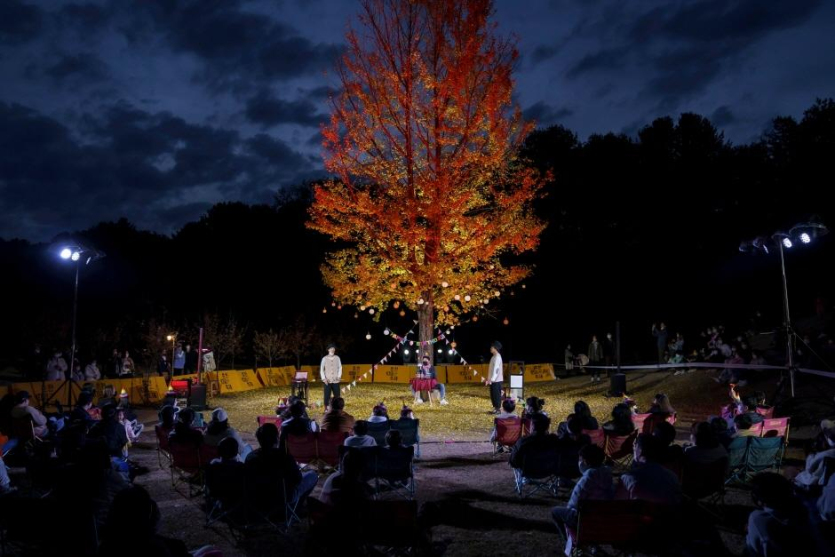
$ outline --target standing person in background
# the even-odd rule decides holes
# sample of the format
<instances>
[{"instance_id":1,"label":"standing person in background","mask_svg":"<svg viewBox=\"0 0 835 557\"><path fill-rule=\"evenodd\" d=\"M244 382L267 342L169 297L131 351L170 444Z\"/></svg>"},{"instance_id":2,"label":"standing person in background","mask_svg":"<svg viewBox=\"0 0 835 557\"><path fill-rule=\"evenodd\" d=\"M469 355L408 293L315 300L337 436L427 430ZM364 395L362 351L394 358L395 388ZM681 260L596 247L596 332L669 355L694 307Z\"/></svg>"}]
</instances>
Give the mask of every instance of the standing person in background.
<instances>
[{"instance_id":1,"label":"standing person in background","mask_svg":"<svg viewBox=\"0 0 835 557\"><path fill-rule=\"evenodd\" d=\"M66 379L66 373L68 369L67 363L60 351L56 351L53 357L49 361L46 370L46 381L62 381Z\"/></svg>"},{"instance_id":2,"label":"standing person in background","mask_svg":"<svg viewBox=\"0 0 835 557\"><path fill-rule=\"evenodd\" d=\"M176 347L173 354L173 375L175 376L184 374L186 356L181 343L177 343Z\"/></svg>"},{"instance_id":3,"label":"standing person in background","mask_svg":"<svg viewBox=\"0 0 835 557\"><path fill-rule=\"evenodd\" d=\"M565 368L567 372L567 375L571 375L574 367L574 361L575 357L570 344L567 344L565 351Z\"/></svg>"},{"instance_id":4,"label":"standing person in background","mask_svg":"<svg viewBox=\"0 0 835 557\"><path fill-rule=\"evenodd\" d=\"M488 367L486 384L489 385L491 401L493 408L492 414L499 414L501 407L501 392L503 381L503 361L500 352L503 346L499 341L495 341L491 344L490 351L492 355Z\"/></svg>"},{"instance_id":5,"label":"standing person in background","mask_svg":"<svg viewBox=\"0 0 835 557\"><path fill-rule=\"evenodd\" d=\"M161 354L157 364L157 373L161 376L170 379L171 368L167 359L167 354Z\"/></svg>"},{"instance_id":6,"label":"standing person in background","mask_svg":"<svg viewBox=\"0 0 835 557\"><path fill-rule=\"evenodd\" d=\"M657 360L659 364L664 364L664 353L667 347L668 333L665 322L661 322L657 328L654 323L652 327L652 335L656 338L657 354Z\"/></svg>"},{"instance_id":7,"label":"standing person in background","mask_svg":"<svg viewBox=\"0 0 835 557\"><path fill-rule=\"evenodd\" d=\"M594 334L588 348L588 355L590 366L600 366L603 358L603 347ZM591 369L591 382L600 382L600 369Z\"/></svg>"},{"instance_id":8,"label":"standing person in background","mask_svg":"<svg viewBox=\"0 0 835 557\"><path fill-rule=\"evenodd\" d=\"M118 349L114 348L110 359L108 365L108 370L106 374L109 377L114 378L119 377L122 373L122 359L119 354Z\"/></svg>"},{"instance_id":9,"label":"standing person in background","mask_svg":"<svg viewBox=\"0 0 835 557\"><path fill-rule=\"evenodd\" d=\"M197 370L198 356L196 351L192 349L190 344L186 344L185 351L185 363L184 370L185 374L191 374L196 373Z\"/></svg>"},{"instance_id":10,"label":"standing person in background","mask_svg":"<svg viewBox=\"0 0 835 557\"><path fill-rule=\"evenodd\" d=\"M342 368L341 359L335 354L336 348L335 344L329 344L327 347L328 354L323 357L320 366L320 378L324 386L324 405L326 409L329 407L331 396L336 397L340 397L340 385L342 374Z\"/></svg>"},{"instance_id":11,"label":"standing person in background","mask_svg":"<svg viewBox=\"0 0 835 557\"><path fill-rule=\"evenodd\" d=\"M133 377L135 370L135 364L128 351L126 350L124 353L124 357L122 358L121 377Z\"/></svg>"},{"instance_id":12,"label":"standing person in background","mask_svg":"<svg viewBox=\"0 0 835 557\"><path fill-rule=\"evenodd\" d=\"M611 366L614 364L615 350L615 345L612 333L607 333L605 338L603 342L603 352L604 364L607 366ZM607 377L609 374L609 370L607 370Z\"/></svg>"},{"instance_id":13,"label":"standing person in background","mask_svg":"<svg viewBox=\"0 0 835 557\"><path fill-rule=\"evenodd\" d=\"M101 374L97 366L97 362L94 358L85 368L84 373L84 379L87 381L96 381L101 379Z\"/></svg>"}]
</instances>

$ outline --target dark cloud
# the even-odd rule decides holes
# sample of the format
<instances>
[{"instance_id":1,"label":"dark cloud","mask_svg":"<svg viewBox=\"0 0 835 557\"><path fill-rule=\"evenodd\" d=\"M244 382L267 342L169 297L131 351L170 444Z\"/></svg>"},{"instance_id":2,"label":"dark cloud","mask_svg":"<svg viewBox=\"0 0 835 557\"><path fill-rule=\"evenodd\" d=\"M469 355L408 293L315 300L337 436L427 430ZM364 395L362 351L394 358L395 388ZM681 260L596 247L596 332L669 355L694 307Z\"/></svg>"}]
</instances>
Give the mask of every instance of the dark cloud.
<instances>
[{"instance_id":1,"label":"dark cloud","mask_svg":"<svg viewBox=\"0 0 835 557\"><path fill-rule=\"evenodd\" d=\"M106 65L95 55L87 53L72 55L63 55L60 60L45 70L45 74L57 82L62 82L69 79L81 79L88 83L101 81L107 77L108 73Z\"/></svg>"},{"instance_id":2,"label":"dark cloud","mask_svg":"<svg viewBox=\"0 0 835 557\"><path fill-rule=\"evenodd\" d=\"M289 123L310 126L317 126L328 117L319 112L316 104L306 99L288 101L272 96L269 92L263 91L247 101L245 114L249 120L266 128L282 123Z\"/></svg>"},{"instance_id":3,"label":"dark cloud","mask_svg":"<svg viewBox=\"0 0 835 557\"><path fill-rule=\"evenodd\" d=\"M41 9L36 6L28 4L18 0L1 0L0 5L0 44L16 44L23 43L35 37L41 28L43 16Z\"/></svg>"},{"instance_id":4,"label":"dark cloud","mask_svg":"<svg viewBox=\"0 0 835 557\"><path fill-rule=\"evenodd\" d=\"M711 122L718 128L721 128L730 124L734 123L737 119L729 107L724 105L717 108L710 117Z\"/></svg>"},{"instance_id":5,"label":"dark cloud","mask_svg":"<svg viewBox=\"0 0 835 557\"><path fill-rule=\"evenodd\" d=\"M543 61L548 60L552 58L558 53L560 49L553 45L541 45L536 47L530 57L533 64L537 64Z\"/></svg>"},{"instance_id":6,"label":"dark cloud","mask_svg":"<svg viewBox=\"0 0 835 557\"><path fill-rule=\"evenodd\" d=\"M523 111L523 117L528 120L535 120L539 126L546 126L556 123L573 114L573 111L565 107L557 109L541 101L529 107Z\"/></svg>"},{"instance_id":7,"label":"dark cloud","mask_svg":"<svg viewBox=\"0 0 835 557\"><path fill-rule=\"evenodd\" d=\"M71 3L63 6L56 14L60 25L74 29L81 36L87 38L94 34L98 33L106 27L111 19L112 13L103 6L91 3L80 4L76 3Z\"/></svg>"},{"instance_id":8,"label":"dark cloud","mask_svg":"<svg viewBox=\"0 0 835 557\"><path fill-rule=\"evenodd\" d=\"M124 104L114 106L99 115L85 116L83 126L85 142L60 122L24 106L0 103L0 212L7 216L0 224L0 237L16 236L45 239L62 230L80 228L101 220L111 220L124 216L142 228L170 231L185 220L161 221L159 215L170 208L185 205L205 208L209 203L228 198L244 199L263 198L264 190L291 183L297 176L315 171L310 159L295 151L282 141L264 134L245 140L235 131L191 123L165 112L149 113Z\"/></svg>"},{"instance_id":9,"label":"dark cloud","mask_svg":"<svg viewBox=\"0 0 835 557\"><path fill-rule=\"evenodd\" d=\"M219 90L248 88L254 83L301 76L330 69L341 52L342 47L334 44L315 43L299 35L296 30L262 13L244 11L244 3L239 0L193 0L184 2L157 3L153 2L143 3L138 6L139 25L123 28L129 39L139 41L144 37L143 32L162 33L176 50L193 53L205 62L197 77L215 89ZM150 23L146 22L143 17L150 17Z\"/></svg>"},{"instance_id":10,"label":"dark cloud","mask_svg":"<svg viewBox=\"0 0 835 557\"><path fill-rule=\"evenodd\" d=\"M584 56L567 71L566 76L573 79L584 73L597 70L609 70L622 68L625 64L628 55L628 51L618 48L604 49L594 53Z\"/></svg>"}]
</instances>

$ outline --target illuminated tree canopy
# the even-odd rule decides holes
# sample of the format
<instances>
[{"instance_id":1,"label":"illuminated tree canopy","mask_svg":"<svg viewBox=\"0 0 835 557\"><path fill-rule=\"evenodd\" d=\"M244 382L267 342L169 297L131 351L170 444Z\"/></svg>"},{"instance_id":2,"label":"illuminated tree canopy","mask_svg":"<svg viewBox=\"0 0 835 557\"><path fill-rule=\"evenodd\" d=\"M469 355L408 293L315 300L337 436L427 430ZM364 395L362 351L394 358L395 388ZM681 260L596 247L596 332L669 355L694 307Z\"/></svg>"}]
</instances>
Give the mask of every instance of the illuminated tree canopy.
<instances>
[{"instance_id":1,"label":"illuminated tree canopy","mask_svg":"<svg viewBox=\"0 0 835 557\"><path fill-rule=\"evenodd\" d=\"M432 337L434 323L453 324L499 296L503 290L530 275L529 267L508 264L506 256L536 249L544 223L533 214L532 203L541 193L545 178L516 158L520 144L531 128L513 101L512 67L518 55L514 41L499 37L491 20L492 4L489 0L363 0L357 28L347 32L348 49L337 69L342 91L332 99L331 121L322 127L325 167L337 177L316 187L308 225L346 247L330 253L322 269L325 282L340 303L382 310L397 302L419 314L421 341Z\"/></svg>"}]
</instances>

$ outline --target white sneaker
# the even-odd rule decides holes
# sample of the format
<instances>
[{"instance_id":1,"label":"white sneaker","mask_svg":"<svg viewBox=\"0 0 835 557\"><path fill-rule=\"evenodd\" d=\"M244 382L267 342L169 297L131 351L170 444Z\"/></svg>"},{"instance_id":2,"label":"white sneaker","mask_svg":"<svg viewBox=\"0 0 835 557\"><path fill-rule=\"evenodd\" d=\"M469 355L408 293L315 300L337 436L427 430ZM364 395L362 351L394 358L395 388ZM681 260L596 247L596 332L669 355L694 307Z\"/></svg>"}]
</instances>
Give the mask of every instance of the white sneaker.
<instances>
[{"instance_id":1,"label":"white sneaker","mask_svg":"<svg viewBox=\"0 0 835 557\"><path fill-rule=\"evenodd\" d=\"M594 383L595 382L595 378L593 375L590 380L591 383Z\"/></svg>"},{"instance_id":2,"label":"white sneaker","mask_svg":"<svg viewBox=\"0 0 835 557\"><path fill-rule=\"evenodd\" d=\"M440 402L441 405L448 405L448 403L446 399L442 399Z\"/></svg>"},{"instance_id":3,"label":"white sneaker","mask_svg":"<svg viewBox=\"0 0 835 557\"><path fill-rule=\"evenodd\" d=\"M418 398L419 399L415 399L414 403L417 404L422 404L424 403L422 399Z\"/></svg>"}]
</instances>

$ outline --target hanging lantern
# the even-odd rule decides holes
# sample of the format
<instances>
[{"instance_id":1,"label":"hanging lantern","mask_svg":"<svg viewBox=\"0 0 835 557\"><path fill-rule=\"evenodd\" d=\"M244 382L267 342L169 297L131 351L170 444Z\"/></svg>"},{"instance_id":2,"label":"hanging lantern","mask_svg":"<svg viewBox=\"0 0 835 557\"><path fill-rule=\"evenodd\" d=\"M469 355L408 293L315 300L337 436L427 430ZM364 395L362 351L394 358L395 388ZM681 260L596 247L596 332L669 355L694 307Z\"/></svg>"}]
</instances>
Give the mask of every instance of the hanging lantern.
<instances>
[{"instance_id":1,"label":"hanging lantern","mask_svg":"<svg viewBox=\"0 0 835 557\"><path fill-rule=\"evenodd\" d=\"M369 331L365 336L366 340L371 340L372 336Z\"/></svg>"},{"instance_id":2,"label":"hanging lantern","mask_svg":"<svg viewBox=\"0 0 835 557\"><path fill-rule=\"evenodd\" d=\"M375 313L375 309L374 308L370 308L368 311L370 315L373 315Z\"/></svg>"},{"instance_id":3,"label":"hanging lantern","mask_svg":"<svg viewBox=\"0 0 835 557\"><path fill-rule=\"evenodd\" d=\"M383 333L385 336L389 336L390 334L390 330L387 328L385 328Z\"/></svg>"},{"instance_id":4,"label":"hanging lantern","mask_svg":"<svg viewBox=\"0 0 835 557\"><path fill-rule=\"evenodd\" d=\"M461 298L459 294L456 294L455 293L454 298L456 301L460 301Z\"/></svg>"},{"instance_id":5,"label":"hanging lantern","mask_svg":"<svg viewBox=\"0 0 835 557\"><path fill-rule=\"evenodd\" d=\"M476 315L475 314L472 318L473 323L478 321L478 316Z\"/></svg>"},{"instance_id":6,"label":"hanging lantern","mask_svg":"<svg viewBox=\"0 0 835 557\"><path fill-rule=\"evenodd\" d=\"M359 311L365 311L366 307L365 305L361 305L359 309L361 310Z\"/></svg>"},{"instance_id":7,"label":"hanging lantern","mask_svg":"<svg viewBox=\"0 0 835 557\"><path fill-rule=\"evenodd\" d=\"M494 297L500 297L500 291L496 290L498 291L494 291Z\"/></svg>"},{"instance_id":8,"label":"hanging lantern","mask_svg":"<svg viewBox=\"0 0 835 557\"><path fill-rule=\"evenodd\" d=\"M522 284L521 287L522 289L526 289L526 285L524 284Z\"/></svg>"},{"instance_id":9,"label":"hanging lantern","mask_svg":"<svg viewBox=\"0 0 835 557\"><path fill-rule=\"evenodd\" d=\"M324 306L322 312L324 314L328 313L327 312L327 310Z\"/></svg>"},{"instance_id":10,"label":"hanging lantern","mask_svg":"<svg viewBox=\"0 0 835 557\"><path fill-rule=\"evenodd\" d=\"M441 284L441 285L443 288L447 288L449 285L449 283L445 281L444 280Z\"/></svg>"},{"instance_id":11,"label":"hanging lantern","mask_svg":"<svg viewBox=\"0 0 835 557\"><path fill-rule=\"evenodd\" d=\"M337 306L337 309L340 310L342 309L342 305L341 304Z\"/></svg>"},{"instance_id":12,"label":"hanging lantern","mask_svg":"<svg viewBox=\"0 0 835 557\"><path fill-rule=\"evenodd\" d=\"M445 313L450 311L450 307L447 305L445 305L443 309Z\"/></svg>"},{"instance_id":13,"label":"hanging lantern","mask_svg":"<svg viewBox=\"0 0 835 557\"><path fill-rule=\"evenodd\" d=\"M465 302L469 302L471 300L471 296L469 295L465 295L464 300Z\"/></svg>"},{"instance_id":14,"label":"hanging lantern","mask_svg":"<svg viewBox=\"0 0 835 557\"><path fill-rule=\"evenodd\" d=\"M454 349L457 347L457 343L454 341L450 343L451 348Z\"/></svg>"},{"instance_id":15,"label":"hanging lantern","mask_svg":"<svg viewBox=\"0 0 835 557\"><path fill-rule=\"evenodd\" d=\"M337 305L335 301L332 301L331 305L332 307L336 307L336 305Z\"/></svg>"},{"instance_id":16,"label":"hanging lantern","mask_svg":"<svg viewBox=\"0 0 835 557\"><path fill-rule=\"evenodd\" d=\"M394 309L398 309L400 305L400 302L398 301L394 301L393 306Z\"/></svg>"},{"instance_id":17,"label":"hanging lantern","mask_svg":"<svg viewBox=\"0 0 835 557\"><path fill-rule=\"evenodd\" d=\"M509 325L509 320L506 316L503 321L503 323L505 326Z\"/></svg>"},{"instance_id":18,"label":"hanging lantern","mask_svg":"<svg viewBox=\"0 0 835 557\"><path fill-rule=\"evenodd\" d=\"M354 317L356 319L358 318L358 314L359 313L355 312Z\"/></svg>"},{"instance_id":19,"label":"hanging lantern","mask_svg":"<svg viewBox=\"0 0 835 557\"><path fill-rule=\"evenodd\" d=\"M400 316L403 317L406 315L405 310L401 310L399 313Z\"/></svg>"}]
</instances>

